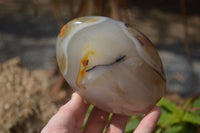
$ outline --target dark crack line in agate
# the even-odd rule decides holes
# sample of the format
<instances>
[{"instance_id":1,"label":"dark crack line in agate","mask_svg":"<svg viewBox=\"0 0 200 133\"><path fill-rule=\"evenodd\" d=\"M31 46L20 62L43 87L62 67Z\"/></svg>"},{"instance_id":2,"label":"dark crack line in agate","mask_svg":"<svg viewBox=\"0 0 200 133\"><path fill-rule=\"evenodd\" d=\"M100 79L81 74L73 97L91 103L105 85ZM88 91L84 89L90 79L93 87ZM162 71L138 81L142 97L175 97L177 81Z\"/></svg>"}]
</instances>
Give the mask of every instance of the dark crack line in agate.
<instances>
[{"instance_id":1,"label":"dark crack line in agate","mask_svg":"<svg viewBox=\"0 0 200 133\"><path fill-rule=\"evenodd\" d=\"M126 56L124 54L123 56L119 56L118 59L117 57L115 61L109 64L104 64L96 65L91 68L85 71L87 72L91 71L96 68L98 67L105 66L110 66L123 60Z\"/></svg>"}]
</instances>

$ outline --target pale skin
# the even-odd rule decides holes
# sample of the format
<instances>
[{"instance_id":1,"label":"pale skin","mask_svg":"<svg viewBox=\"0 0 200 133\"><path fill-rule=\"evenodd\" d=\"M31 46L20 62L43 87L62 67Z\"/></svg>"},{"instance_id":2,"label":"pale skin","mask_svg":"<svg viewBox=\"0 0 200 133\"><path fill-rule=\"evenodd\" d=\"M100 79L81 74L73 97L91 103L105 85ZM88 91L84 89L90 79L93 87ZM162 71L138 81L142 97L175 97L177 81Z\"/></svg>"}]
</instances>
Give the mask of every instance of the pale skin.
<instances>
[{"instance_id":1,"label":"pale skin","mask_svg":"<svg viewBox=\"0 0 200 133\"><path fill-rule=\"evenodd\" d=\"M61 107L57 113L50 119L48 123L43 129L40 133L102 133L103 130L107 120L109 113L101 110L95 107L94 107L83 131L81 129L85 116L89 106L82 98L81 96L76 93L75 92L72 96L71 100ZM150 112L145 115L138 126L134 132L135 133L149 133L153 132L154 129L159 118L161 113L160 108L155 106ZM107 128L106 133L123 133L125 129L128 120L128 116L124 116L116 114L115 113L112 117L110 122Z\"/></svg>"}]
</instances>

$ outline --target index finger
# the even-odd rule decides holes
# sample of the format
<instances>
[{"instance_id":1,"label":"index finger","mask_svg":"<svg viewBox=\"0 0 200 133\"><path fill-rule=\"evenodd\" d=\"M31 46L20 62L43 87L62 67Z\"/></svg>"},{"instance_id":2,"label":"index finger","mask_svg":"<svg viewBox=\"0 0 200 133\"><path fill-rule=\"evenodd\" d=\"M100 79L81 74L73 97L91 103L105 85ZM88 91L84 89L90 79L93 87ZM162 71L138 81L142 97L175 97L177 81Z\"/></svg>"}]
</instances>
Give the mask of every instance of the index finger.
<instances>
[{"instance_id":1,"label":"index finger","mask_svg":"<svg viewBox=\"0 0 200 133\"><path fill-rule=\"evenodd\" d=\"M80 129L81 127L86 113L89 105L85 102L84 101L81 96L80 96L76 93L75 92L72 96L72 99L60 108L58 112L52 117L48 123L44 128L42 131L42 133L48 133L53 131L53 132L57 133L57 132L59 133L64 131L73 132L73 131L75 128L79 128Z\"/></svg>"}]
</instances>

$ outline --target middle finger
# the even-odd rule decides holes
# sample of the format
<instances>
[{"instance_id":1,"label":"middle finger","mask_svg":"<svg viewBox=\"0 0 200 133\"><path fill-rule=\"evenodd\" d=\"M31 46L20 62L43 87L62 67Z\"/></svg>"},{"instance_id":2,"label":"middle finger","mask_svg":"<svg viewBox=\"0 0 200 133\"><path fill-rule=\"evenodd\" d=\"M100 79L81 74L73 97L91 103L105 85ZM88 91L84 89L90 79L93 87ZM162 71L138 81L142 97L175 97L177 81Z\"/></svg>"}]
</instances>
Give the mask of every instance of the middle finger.
<instances>
[{"instance_id":1,"label":"middle finger","mask_svg":"<svg viewBox=\"0 0 200 133\"><path fill-rule=\"evenodd\" d=\"M84 129L84 133L94 133L95 130L95 133L102 133L103 130L107 121L109 114L110 113L101 110L95 107L94 108L91 113L89 117L85 127Z\"/></svg>"}]
</instances>

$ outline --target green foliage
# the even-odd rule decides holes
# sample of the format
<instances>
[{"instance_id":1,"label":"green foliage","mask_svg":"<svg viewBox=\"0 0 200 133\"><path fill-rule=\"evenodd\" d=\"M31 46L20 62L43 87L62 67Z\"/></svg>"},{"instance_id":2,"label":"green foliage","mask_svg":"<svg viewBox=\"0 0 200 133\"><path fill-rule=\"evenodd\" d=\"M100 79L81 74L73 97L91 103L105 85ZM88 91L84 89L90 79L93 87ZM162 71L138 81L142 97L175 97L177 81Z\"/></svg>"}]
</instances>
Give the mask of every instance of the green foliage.
<instances>
[{"instance_id":1,"label":"green foliage","mask_svg":"<svg viewBox=\"0 0 200 133\"><path fill-rule=\"evenodd\" d=\"M82 125L81 130L83 130L89 117L89 116L91 113L94 107L93 105L90 105L87 111L84 121Z\"/></svg>"},{"instance_id":2,"label":"green foliage","mask_svg":"<svg viewBox=\"0 0 200 133\"><path fill-rule=\"evenodd\" d=\"M192 98L188 99L185 104L181 107L179 107L174 103L165 98L163 98L159 101L158 106L160 106L161 110L162 113L157 125L157 126L154 132L157 133L198 133L196 132L200 131L200 97L199 97L195 100ZM125 132L127 133L131 133L135 130L141 119L139 117L133 116L132 116L127 125Z\"/></svg>"},{"instance_id":3,"label":"green foliage","mask_svg":"<svg viewBox=\"0 0 200 133\"><path fill-rule=\"evenodd\" d=\"M126 133L130 133L134 130L135 130L138 125L140 121L138 117L137 116L133 116L129 119L129 123L128 121L125 131Z\"/></svg>"},{"instance_id":4,"label":"green foliage","mask_svg":"<svg viewBox=\"0 0 200 133\"><path fill-rule=\"evenodd\" d=\"M200 97L196 100L195 100L192 106L193 107L200 107Z\"/></svg>"}]
</instances>

